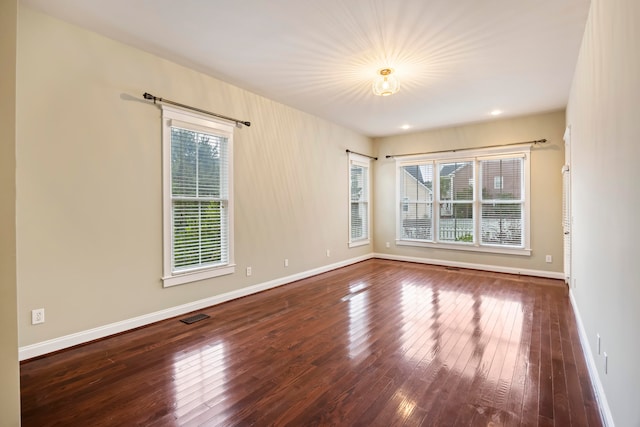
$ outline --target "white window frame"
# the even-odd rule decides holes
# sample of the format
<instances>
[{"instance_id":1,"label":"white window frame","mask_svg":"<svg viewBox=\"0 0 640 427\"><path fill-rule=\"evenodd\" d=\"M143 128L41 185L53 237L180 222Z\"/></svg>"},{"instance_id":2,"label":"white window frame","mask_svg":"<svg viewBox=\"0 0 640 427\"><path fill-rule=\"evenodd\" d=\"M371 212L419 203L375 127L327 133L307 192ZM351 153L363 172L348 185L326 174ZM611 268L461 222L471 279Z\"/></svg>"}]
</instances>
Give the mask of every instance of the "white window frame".
<instances>
[{"instance_id":1,"label":"white window frame","mask_svg":"<svg viewBox=\"0 0 640 427\"><path fill-rule=\"evenodd\" d=\"M371 161L369 158L353 153L349 153L348 158L348 184L349 188L348 195L349 199L348 204L348 244L349 248L367 245L370 244L371 226ZM351 179L351 172L352 164L366 169L366 174L364 178L366 181L366 190L367 188L366 199L367 208L366 211L366 229L364 230L364 235L362 238L354 239L352 237L352 213L351 206L352 202Z\"/></svg>"},{"instance_id":2,"label":"white window frame","mask_svg":"<svg viewBox=\"0 0 640 427\"><path fill-rule=\"evenodd\" d=\"M162 105L163 189L163 286L168 287L235 273L234 255L233 194L233 136L234 128L231 124L217 120L205 115L165 105ZM225 205L227 217L227 262L221 265L198 267L173 271L173 243L172 199L171 186L171 125L177 125L181 128L223 136L227 139L228 171L228 198Z\"/></svg>"},{"instance_id":3,"label":"white window frame","mask_svg":"<svg viewBox=\"0 0 640 427\"><path fill-rule=\"evenodd\" d=\"M468 251L530 256L532 252L530 246L531 242L530 233L531 229L530 222L531 203L530 178L530 146L500 147L471 150L467 150L463 153L443 153L397 158L396 166L396 244L400 246L411 246ZM439 234L440 203L439 184L434 186L435 193L432 218L433 240L429 241L416 239L402 238L401 221L401 175L403 167L419 164L434 163L434 183L439 183L440 178L438 164L456 161L466 161L473 160L474 164L473 183L480 183L480 161L501 158L511 158L521 156L523 158L523 185L522 189L524 193L523 212L523 245L519 247L512 247L497 245L480 244L480 238L479 234L481 217L481 189L479 185L474 185L473 209L474 237L473 242L446 242L438 240Z\"/></svg>"}]
</instances>

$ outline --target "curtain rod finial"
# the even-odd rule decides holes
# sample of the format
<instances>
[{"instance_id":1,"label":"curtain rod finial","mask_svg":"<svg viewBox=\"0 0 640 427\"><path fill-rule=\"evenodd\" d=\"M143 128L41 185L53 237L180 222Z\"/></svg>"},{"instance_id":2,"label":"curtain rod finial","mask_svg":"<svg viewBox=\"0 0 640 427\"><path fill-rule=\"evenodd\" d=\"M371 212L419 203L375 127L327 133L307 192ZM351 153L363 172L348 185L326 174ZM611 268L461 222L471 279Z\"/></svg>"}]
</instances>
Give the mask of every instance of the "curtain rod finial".
<instances>
[{"instance_id":1,"label":"curtain rod finial","mask_svg":"<svg viewBox=\"0 0 640 427\"><path fill-rule=\"evenodd\" d=\"M160 98L158 98L151 94L147 92L146 91L143 95L144 98L148 100L153 100L154 104L156 104L156 101L162 101L162 99Z\"/></svg>"}]
</instances>

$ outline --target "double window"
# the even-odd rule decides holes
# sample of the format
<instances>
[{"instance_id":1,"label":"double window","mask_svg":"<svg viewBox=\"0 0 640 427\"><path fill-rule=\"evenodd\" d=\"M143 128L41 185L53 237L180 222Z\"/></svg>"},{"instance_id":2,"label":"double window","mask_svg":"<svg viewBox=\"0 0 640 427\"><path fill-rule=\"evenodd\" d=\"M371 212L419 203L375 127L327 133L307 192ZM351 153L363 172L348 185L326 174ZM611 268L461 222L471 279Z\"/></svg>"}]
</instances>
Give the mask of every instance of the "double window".
<instances>
[{"instance_id":1,"label":"double window","mask_svg":"<svg viewBox=\"0 0 640 427\"><path fill-rule=\"evenodd\" d=\"M349 153L349 172L350 180L349 197L350 201L349 210L349 247L364 245L370 243L370 207L369 203L370 197L369 187L370 179L370 161L367 157L360 156L354 153Z\"/></svg>"},{"instance_id":2,"label":"double window","mask_svg":"<svg viewBox=\"0 0 640 427\"><path fill-rule=\"evenodd\" d=\"M231 125L214 121L208 117L169 107L163 105L163 164L164 214L164 286L171 286L226 274L234 273L233 255L232 198L231 167L233 129Z\"/></svg>"},{"instance_id":3,"label":"double window","mask_svg":"<svg viewBox=\"0 0 640 427\"><path fill-rule=\"evenodd\" d=\"M465 158L455 153L444 155L399 160L397 164L399 196L398 207L398 244L529 255L529 150L520 148L516 150L503 148L467 152Z\"/></svg>"}]
</instances>

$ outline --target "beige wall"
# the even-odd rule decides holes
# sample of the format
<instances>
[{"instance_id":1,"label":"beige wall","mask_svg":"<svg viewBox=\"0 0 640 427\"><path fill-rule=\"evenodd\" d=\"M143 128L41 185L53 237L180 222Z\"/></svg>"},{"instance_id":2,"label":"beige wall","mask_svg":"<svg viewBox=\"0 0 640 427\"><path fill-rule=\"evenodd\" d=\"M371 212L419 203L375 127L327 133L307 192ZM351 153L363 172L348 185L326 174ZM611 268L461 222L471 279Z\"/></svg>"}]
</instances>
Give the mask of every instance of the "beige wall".
<instances>
[{"instance_id":1,"label":"beige wall","mask_svg":"<svg viewBox=\"0 0 640 427\"><path fill-rule=\"evenodd\" d=\"M348 162L345 148L366 153L371 151L370 139L333 124L237 88L190 69L21 7L19 20L17 126L17 210L20 341L21 347L217 295L371 253L371 245L348 249ZM140 99L143 91L252 122L252 126L235 131L235 257L238 271L232 275L164 289L160 280L162 272L161 137L160 109ZM30 326L28 311L41 307L46 309L46 324ZM244 276L246 266L253 266L253 277ZM289 268L283 268L284 258L289 258Z\"/></svg>"},{"instance_id":2,"label":"beige wall","mask_svg":"<svg viewBox=\"0 0 640 427\"><path fill-rule=\"evenodd\" d=\"M571 127L573 239L573 274L575 285L572 292L582 319L600 380L616 426L640 426L640 365L637 360L640 350L640 276L637 267L640 237L640 229L637 225L640 211L640 169L638 165L640 146L640 3L636 0L593 0L577 65L567 113L567 122ZM605 375L603 355L597 355L596 334L601 336L602 351L608 353L609 369Z\"/></svg>"},{"instance_id":3,"label":"beige wall","mask_svg":"<svg viewBox=\"0 0 640 427\"><path fill-rule=\"evenodd\" d=\"M563 137L565 126L564 111L542 114L439 129L378 139L374 140L374 148L379 159L374 166L374 191L376 203L373 216L374 220L375 252L397 256L432 259L448 262L458 262L550 272L561 272L563 268L562 258L563 252L562 243L561 214L562 191L561 168L564 162L564 146ZM394 159L386 159L385 155L479 147L514 142L535 140L546 138L548 143L531 149L531 256L502 255L395 245L396 187L396 168ZM552 255L553 263L545 263L546 254ZM391 242L390 248L385 247L385 242Z\"/></svg>"},{"instance_id":4,"label":"beige wall","mask_svg":"<svg viewBox=\"0 0 640 427\"><path fill-rule=\"evenodd\" d=\"M15 106L16 92L15 78L16 72L17 0L0 1L0 129L2 129L2 138L0 142L0 192L2 199L0 206L0 385L0 426L16 426L20 424L20 403L18 351L16 258L16 140L15 136L16 122L16 110Z\"/></svg>"}]
</instances>

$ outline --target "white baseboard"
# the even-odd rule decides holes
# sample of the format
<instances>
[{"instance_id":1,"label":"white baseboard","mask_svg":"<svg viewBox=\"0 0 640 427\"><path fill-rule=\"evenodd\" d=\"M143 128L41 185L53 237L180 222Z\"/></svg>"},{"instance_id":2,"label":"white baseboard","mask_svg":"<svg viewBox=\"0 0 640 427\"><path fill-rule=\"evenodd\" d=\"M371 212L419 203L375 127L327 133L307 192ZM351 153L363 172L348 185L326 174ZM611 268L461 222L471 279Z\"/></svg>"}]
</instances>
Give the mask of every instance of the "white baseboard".
<instances>
[{"instance_id":1,"label":"white baseboard","mask_svg":"<svg viewBox=\"0 0 640 427\"><path fill-rule=\"evenodd\" d=\"M368 254L360 257L353 258L299 273L222 294L140 316L49 340L25 346L19 348L19 360L22 361L81 344L160 321L194 311L273 288L299 280L373 258L373 254Z\"/></svg>"},{"instance_id":2,"label":"white baseboard","mask_svg":"<svg viewBox=\"0 0 640 427\"><path fill-rule=\"evenodd\" d=\"M373 253L346 260L288 276L196 301L91 329L71 334L19 348L19 360L22 361L119 333L170 318L232 300L286 284L369 259L375 258L465 268L514 274L519 274L560 279L564 278L563 273L559 273L506 267L422 258L401 256L378 253Z\"/></svg>"},{"instance_id":3,"label":"white baseboard","mask_svg":"<svg viewBox=\"0 0 640 427\"><path fill-rule=\"evenodd\" d=\"M428 264L452 267L464 268L512 274L532 276L556 279L564 279L564 273L560 272L553 272L541 270L524 269L512 267L506 267L491 265L470 263L444 260L402 256L379 253L374 253L372 257L383 259Z\"/></svg>"},{"instance_id":4,"label":"white baseboard","mask_svg":"<svg viewBox=\"0 0 640 427\"><path fill-rule=\"evenodd\" d=\"M585 329L574 296L573 291L570 290L569 294L570 300L576 319L582 350L586 360L589 374L594 390L595 396L600 410L600 414L604 425L607 427L615 427L610 407L609 406L604 389L597 370L595 359L591 350Z\"/></svg>"}]
</instances>

